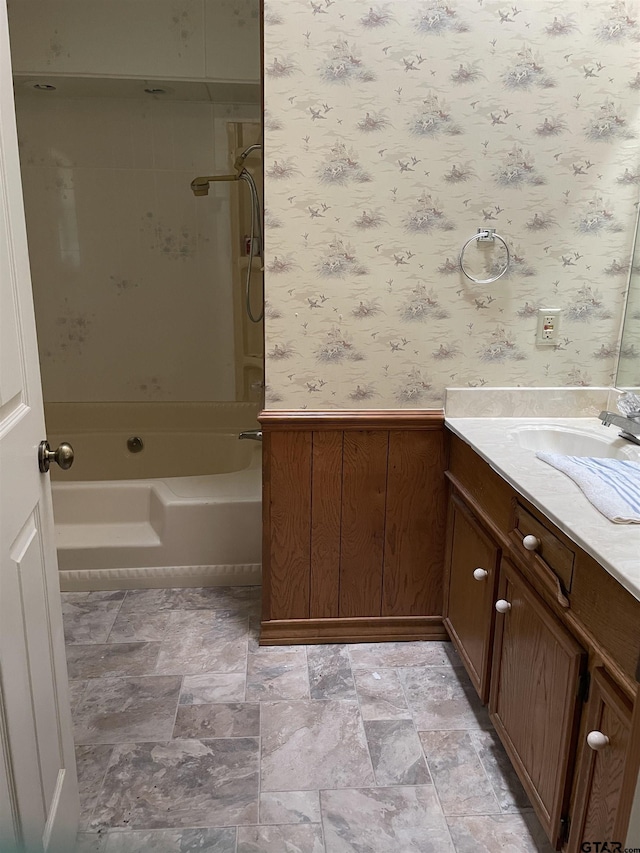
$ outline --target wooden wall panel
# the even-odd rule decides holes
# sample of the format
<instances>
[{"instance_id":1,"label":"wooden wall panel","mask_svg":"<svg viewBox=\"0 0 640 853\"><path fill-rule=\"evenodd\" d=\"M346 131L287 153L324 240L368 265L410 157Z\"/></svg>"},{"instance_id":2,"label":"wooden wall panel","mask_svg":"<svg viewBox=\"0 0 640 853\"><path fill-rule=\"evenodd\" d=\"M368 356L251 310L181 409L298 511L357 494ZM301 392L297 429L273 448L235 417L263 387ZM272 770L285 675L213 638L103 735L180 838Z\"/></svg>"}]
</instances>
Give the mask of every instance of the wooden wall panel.
<instances>
[{"instance_id":1,"label":"wooden wall panel","mask_svg":"<svg viewBox=\"0 0 640 853\"><path fill-rule=\"evenodd\" d=\"M446 490L443 472L445 468L444 436L441 431L408 431L392 430L389 434L389 450L382 605L382 616L415 615L438 615L443 613L443 568L446 516Z\"/></svg>"},{"instance_id":2,"label":"wooden wall panel","mask_svg":"<svg viewBox=\"0 0 640 853\"><path fill-rule=\"evenodd\" d=\"M444 637L441 603L444 529L444 427L442 411L340 411L324 412L262 412L263 442L263 643L298 642L347 642L356 640L409 639L412 633L421 637Z\"/></svg>"},{"instance_id":3,"label":"wooden wall panel","mask_svg":"<svg viewBox=\"0 0 640 853\"><path fill-rule=\"evenodd\" d=\"M342 471L343 461L343 432L339 430L313 432L311 519L311 567L310 618L322 618L339 617L339 605Z\"/></svg>"},{"instance_id":4,"label":"wooden wall panel","mask_svg":"<svg viewBox=\"0 0 640 853\"><path fill-rule=\"evenodd\" d=\"M381 616L382 575L384 550L387 465L389 435L386 430L378 430L344 432L343 450L342 515L339 613L341 617Z\"/></svg>"},{"instance_id":5,"label":"wooden wall panel","mask_svg":"<svg viewBox=\"0 0 640 853\"><path fill-rule=\"evenodd\" d=\"M312 432L273 432L268 437L269 463L267 492L269 496L269 505L267 509L269 532L267 540L269 582L266 592L268 598L263 609L266 619L290 619L309 618L311 530L311 498Z\"/></svg>"}]
</instances>

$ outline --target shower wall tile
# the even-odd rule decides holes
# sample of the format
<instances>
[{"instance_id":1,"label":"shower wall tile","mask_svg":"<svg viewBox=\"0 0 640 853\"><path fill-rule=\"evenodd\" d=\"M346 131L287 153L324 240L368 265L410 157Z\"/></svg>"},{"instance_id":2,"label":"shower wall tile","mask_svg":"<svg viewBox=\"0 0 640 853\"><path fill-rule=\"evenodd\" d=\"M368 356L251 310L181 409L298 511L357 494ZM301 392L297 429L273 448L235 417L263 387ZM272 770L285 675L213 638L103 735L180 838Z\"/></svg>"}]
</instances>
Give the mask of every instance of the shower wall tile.
<instances>
[{"instance_id":1,"label":"shower wall tile","mask_svg":"<svg viewBox=\"0 0 640 853\"><path fill-rule=\"evenodd\" d=\"M110 0L109 4L87 3L83 0L21 0L10 5L10 18L14 69L20 73L45 72L72 74L117 75L167 79L203 77L205 72L204 49L204 14L202 0L137 0L133 4L127 0Z\"/></svg>"},{"instance_id":2,"label":"shower wall tile","mask_svg":"<svg viewBox=\"0 0 640 853\"><path fill-rule=\"evenodd\" d=\"M228 147L227 138L227 121L254 121L256 126L255 142L259 142L261 133L260 111L242 105L226 104L215 104L214 109L214 132L215 136L216 170L226 170L232 163L234 158L229 156L226 152Z\"/></svg>"},{"instance_id":3,"label":"shower wall tile","mask_svg":"<svg viewBox=\"0 0 640 853\"><path fill-rule=\"evenodd\" d=\"M260 43L260 0L235 0L231 3L222 3L218 0L204 0L206 71L206 76L210 79L230 78L240 81L254 81L260 79L260 54L258 49L253 49Z\"/></svg>"},{"instance_id":4,"label":"shower wall tile","mask_svg":"<svg viewBox=\"0 0 640 853\"><path fill-rule=\"evenodd\" d=\"M38 96L18 90L16 99L25 203L44 392L46 401L227 400L235 399L233 304L228 185L215 187L208 198L194 198L188 187L194 176L229 170L232 158L227 143L227 122L258 119L258 107L193 101L161 101L157 98Z\"/></svg>"},{"instance_id":5,"label":"shower wall tile","mask_svg":"<svg viewBox=\"0 0 640 853\"><path fill-rule=\"evenodd\" d=\"M153 185L149 180L149 173L143 173L142 181L138 180L132 185L130 173L126 169L78 167L70 171L71 188L67 190L68 212L72 221L67 225L77 243L78 248L90 263L94 258L103 263L103 257L96 257L96 248L113 256L116 240L122 238L125 245L141 246L138 231L140 192L148 192Z\"/></svg>"},{"instance_id":6,"label":"shower wall tile","mask_svg":"<svg viewBox=\"0 0 640 853\"><path fill-rule=\"evenodd\" d=\"M57 101L58 108L55 113L53 139L47 141L46 136L42 143L49 145L49 163L58 167L68 167L109 168L114 166L111 140L110 125L107 114L102 110L92 109L91 99L77 98L71 111L65 109L63 100Z\"/></svg>"},{"instance_id":7,"label":"shower wall tile","mask_svg":"<svg viewBox=\"0 0 640 853\"><path fill-rule=\"evenodd\" d=\"M30 246L35 238L40 248L42 261L46 264L59 261L61 256L59 214L63 199L72 183L68 175L54 167L41 165L27 165L23 156L22 165L22 183L24 196L37 199L39 203L29 212L30 228ZM38 263L39 258L32 253L30 257L31 267Z\"/></svg>"},{"instance_id":8,"label":"shower wall tile","mask_svg":"<svg viewBox=\"0 0 640 853\"><path fill-rule=\"evenodd\" d=\"M153 141L153 167L158 170L175 170L182 169L195 172L192 177L204 171L211 162L212 152L213 115L211 108L203 110L201 102L162 101L158 99L152 105L151 109Z\"/></svg>"},{"instance_id":9,"label":"shower wall tile","mask_svg":"<svg viewBox=\"0 0 640 853\"><path fill-rule=\"evenodd\" d=\"M44 93L42 98L27 97L20 87L16 87L15 95L19 124L19 149L22 169L25 173L25 166L45 166L54 165L50 158L50 147L57 134L58 100L50 97L43 97L49 93ZM43 138L39 131L44 123L48 127L47 138Z\"/></svg>"},{"instance_id":10,"label":"shower wall tile","mask_svg":"<svg viewBox=\"0 0 640 853\"><path fill-rule=\"evenodd\" d=\"M614 371L638 199L640 25L632 2L528 0L513 6L493 0L418 0L316 4L301 0L266 0L265 16L266 330L267 407L275 409L441 407L445 387L609 385ZM472 285L457 267L461 246L481 227L495 227L511 247L510 272L492 285ZM561 307L560 339L554 348L535 346L537 308ZM471 245L466 257L476 277L486 278L500 270L501 256L495 247Z\"/></svg>"}]
</instances>

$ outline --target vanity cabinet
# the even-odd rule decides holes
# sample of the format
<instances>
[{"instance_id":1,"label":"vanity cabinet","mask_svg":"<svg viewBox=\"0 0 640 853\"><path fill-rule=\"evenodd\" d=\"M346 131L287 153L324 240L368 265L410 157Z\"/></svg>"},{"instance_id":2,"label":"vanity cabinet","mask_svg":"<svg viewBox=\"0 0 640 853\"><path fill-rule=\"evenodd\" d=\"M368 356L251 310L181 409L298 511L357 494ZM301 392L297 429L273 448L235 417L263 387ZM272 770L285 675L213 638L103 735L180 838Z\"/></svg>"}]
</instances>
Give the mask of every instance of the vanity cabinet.
<instances>
[{"instance_id":1,"label":"vanity cabinet","mask_svg":"<svg viewBox=\"0 0 640 853\"><path fill-rule=\"evenodd\" d=\"M494 606L501 550L470 509L458 496L454 495L450 499L448 523L446 563L448 575L445 585L445 626L465 664L468 673L483 703L488 701L490 660L495 610Z\"/></svg>"},{"instance_id":2,"label":"vanity cabinet","mask_svg":"<svg viewBox=\"0 0 640 853\"><path fill-rule=\"evenodd\" d=\"M452 435L449 444L449 487L444 609L444 624L482 701L488 703L491 719L553 846L568 853L579 853L584 842L617 841L624 845L638 769L640 750L630 747L639 722L636 673L640 648L640 603L587 554L518 493L463 441Z\"/></svg>"},{"instance_id":3,"label":"vanity cabinet","mask_svg":"<svg viewBox=\"0 0 640 853\"><path fill-rule=\"evenodd\" d=\"M569 773L575 751L578 717L580 710L580 682L587 665L587 653L556 618L508 560L503 558L500 569L494 649L489 707L491 719L551 841L556 843L564 829L561 825L569 799Z\"/></svg>"},{"instance_id":4,"label":"vanity cabinet","mask_svg":"<svg viewBox=\"0 0 640 853\"><path fill-rule=\"evenodd\" d=\"M619 808L625 768L631 737L632 708L628 699L618 688L602 667L597 667L593 672L580 745L580 770L576 784L575 806L568 844L567 853L579 853L583 840L611 839L624 842L625 830Z\"/></svg>"}]
</instances>

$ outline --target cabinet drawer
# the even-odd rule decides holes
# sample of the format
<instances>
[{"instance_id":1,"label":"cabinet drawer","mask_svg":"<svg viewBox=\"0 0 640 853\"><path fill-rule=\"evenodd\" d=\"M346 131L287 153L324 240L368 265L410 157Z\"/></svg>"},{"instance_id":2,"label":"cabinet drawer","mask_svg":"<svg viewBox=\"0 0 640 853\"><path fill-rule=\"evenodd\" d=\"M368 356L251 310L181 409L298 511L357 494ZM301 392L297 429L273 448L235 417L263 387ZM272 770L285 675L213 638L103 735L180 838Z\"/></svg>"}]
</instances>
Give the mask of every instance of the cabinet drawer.
<instances>
[{"instance_id":1,"label":"cabinet drawer","mask_svg":"<svg viewBox=\"0 0 640 853\"><path fill-rule=\"evenodd\" d=\"M510 535L518 554L534 571L547 586L551 584L560 601L560 594L570 592L572 586L575 556L574 552L562 542L556 533L519 503L515 502L514 525Z\"/></svg>"}]
</instances>

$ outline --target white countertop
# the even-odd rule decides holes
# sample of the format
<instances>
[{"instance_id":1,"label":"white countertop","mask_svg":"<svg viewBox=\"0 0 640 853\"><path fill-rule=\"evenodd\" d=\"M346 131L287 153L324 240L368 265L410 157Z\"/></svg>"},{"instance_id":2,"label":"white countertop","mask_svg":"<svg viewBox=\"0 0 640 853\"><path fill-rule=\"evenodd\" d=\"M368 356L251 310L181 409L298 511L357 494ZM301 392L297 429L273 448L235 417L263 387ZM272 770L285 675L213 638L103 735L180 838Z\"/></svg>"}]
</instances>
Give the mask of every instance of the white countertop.
<instances>
[{"instance_id":1,"label":"white countertop","mask_svg":"<svg viewBox=\"0 0 640 853\"><path fill-rule=\"evenodd\" d=\"M636 461L640 461L640 448L618 437L619 430L614 427L605 428L597 417L562 418L464 417L445 417L446 427L469 445L500 475L518 492L540 510L561 530L595 559L636 598L640 601L640 524L619 524L611 522L592 505L571 478L536 457L535 451L521 448L514 434L522 426L547 424L579 429L588 432L624 448L624 452Z\"/></svg>"}]
</instances>

